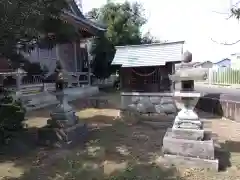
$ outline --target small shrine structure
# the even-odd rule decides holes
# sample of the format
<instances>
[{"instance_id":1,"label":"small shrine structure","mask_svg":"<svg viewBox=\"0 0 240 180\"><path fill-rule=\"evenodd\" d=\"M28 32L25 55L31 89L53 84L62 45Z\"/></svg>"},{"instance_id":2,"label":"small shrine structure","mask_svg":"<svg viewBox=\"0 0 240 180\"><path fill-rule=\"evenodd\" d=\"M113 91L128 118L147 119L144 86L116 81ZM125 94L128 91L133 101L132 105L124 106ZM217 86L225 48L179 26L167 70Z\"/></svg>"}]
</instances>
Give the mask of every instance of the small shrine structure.
<instances>
[{"instance_id":1,"label":"small shrine structure","mask_svg":"<svg viewBox=\"0 0 240 180\"><path fill-rule=\"evenodd\" d=\"M171 93L174 89L174 83L169 79L169 75L173 74L175 71L175 64L180 63L182 58L184 41L176 41L178 42L173 42L150 44L136 45L124 46L120 46L116 47L116 53L112 63L112 65L117 65L121 66L120 71L120 78L121 100L121 108L122 112L128 112L129 108L132 110L137 110L140 114L161 113L176 113L177 110L175 104L172 99L172 95Z\"/></svg>"}]
</instances>

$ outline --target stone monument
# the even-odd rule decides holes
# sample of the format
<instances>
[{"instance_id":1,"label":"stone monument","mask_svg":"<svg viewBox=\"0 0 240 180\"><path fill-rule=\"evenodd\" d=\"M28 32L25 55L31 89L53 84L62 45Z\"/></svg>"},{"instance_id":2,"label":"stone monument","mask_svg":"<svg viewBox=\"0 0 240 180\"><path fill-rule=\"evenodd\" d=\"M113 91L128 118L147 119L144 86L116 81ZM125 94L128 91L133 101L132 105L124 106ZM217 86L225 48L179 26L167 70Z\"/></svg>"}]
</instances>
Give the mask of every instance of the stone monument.
<instances>
[{"instance_id":1,"label":"stone monument","mask_svg":"<svg viewBox=\"0 0 240 180\"><path fill-rule=\"evenodd\" d=\"M85 123L81 122L79 118L75 115L75 111L73 109L68 103L67 96L69 96L69 94L65 94L64 91L64 78L61 69L57 71L56 90L56 92L51 93L54 94L59 102L59 103L56 107L51 113L50 116L52 118L47 121L47 125L40 134L40 140L44 140L44 143L47 143L48 145L52 145L60 147L72 144L79 143L81 142L79 141L83 141L86 139L87 131L87 127Z\"/></svg>"},{"instance_id":2,"label":"stone monument","mask_svg":"<svg viewBox=\"0 0 240 180\"><path fill-rule=\"evenodd\" d=\"M194 68L189 65L192 59L192 54L189 52L185 52L183 60L181 64L181 68L174 74L170 75L170 79L175 82L181 82L181 92L174 92L174 97L180 97L182 102L184 106L181 110L177 115L174 122L173 127L168 129L164 137L163 142L163 148L164 158L166 161L176 165L183 165L189 167L195 167L206 168L214 170L218 170L218 161L214 155L214 143L210 136L205 133L202 122L198 115L194 110L194 108L198 100L202 95L194 90L194 80L202 80L206 78L207 71L203 68Z\"/></svg>"}]
</instances>

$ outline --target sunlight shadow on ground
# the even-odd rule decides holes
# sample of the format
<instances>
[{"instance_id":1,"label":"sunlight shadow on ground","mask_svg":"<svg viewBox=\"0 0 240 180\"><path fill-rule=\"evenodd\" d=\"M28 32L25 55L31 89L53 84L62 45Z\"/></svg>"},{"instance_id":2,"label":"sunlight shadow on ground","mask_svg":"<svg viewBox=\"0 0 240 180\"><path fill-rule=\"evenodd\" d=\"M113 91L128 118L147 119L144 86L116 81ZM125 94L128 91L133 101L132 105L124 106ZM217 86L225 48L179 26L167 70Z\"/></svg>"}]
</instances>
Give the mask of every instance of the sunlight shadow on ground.
<instances>
[{"instance_id":1,"label":"sunlight shadow on ground","mask_svg":"<svg viewBox=\"0 0 240 180\"><path fill-rule=\"evenodd\" d=\"M118 117L119 113L115 106L107 109L88 108L82 109L79 105L83 102L80 100L71 103L77 110L76 114L79 116L80 120L87 122L91 130L88 143L83 147L79 146L68 149L53 150L37 147L31 147L26 143L26 146L32 151L12 155L7 158L1 158L0 167L0 174L9 176L8 180L33 180L31 179L56 180L83 179L86 180L119 180L133 179L148 180L188 180L197 179L206 180L210 179L215 180L233 179L240 176L240 170L235 168L240 168L240 155L235 153L231 153L231 162L235 169L231 167L225 172L215 173L196 170L192 168L181 170L178 168L162 166L162 164L156 163L156 159L162 155L161 149L163 137L168 126L152 127L142 123L133 124ZM226 149L236 151L237 146L233 145L227 141L235 141L239 140L239 135L237 130L231 130L236 128L236 124L230 124L225 121L213 121L213 133L222 134L218 137L226 141ZM35 117L42 117L41 120L32 119L31 129L35 126L39 126L44 123L40 121L44 119L42 114L38 112ZM120 102L119 95L113 94L115 99L111 99L112 103L116 104ZM50 109L47 108L45 117L48 117ZM18 145L25 143L19 140ZM16 152L19 149L15 148Z\"/></svg>"},{"instance_id":2,"label":"sunlight shadow on ground","mask_svg":"<svg viewBox=\"0 0 240 180\"><path fill-rule=\"evenodd\" d=\"M84 148L76 147L61 155L62 150L59 151L60 156L53 158L53 153L49 152L47 157L42 160L41 159L35 164L19 178L8 178L14 180L29 180L38 178L43 179L71 179L71 178L88 180L96 179L101 180L106 179L117 179L115 180L133 179L139 177L138 179L162 179L175 180L180 179L177 170L174 168L165 168L152 163L155 157L161 155L161 141L165 131L163 130L158 130L152 131L152 128L139 125L129 125L124 122L117 120L113 120L115 116L113 115L104 116L103 110L99 110L101 115L100 116L89 113L89 116L80 114L89 124L99 122L111 124L111 126L103 126L93 130L90 134L89 141Z\"/></svg>"}]
</instances>

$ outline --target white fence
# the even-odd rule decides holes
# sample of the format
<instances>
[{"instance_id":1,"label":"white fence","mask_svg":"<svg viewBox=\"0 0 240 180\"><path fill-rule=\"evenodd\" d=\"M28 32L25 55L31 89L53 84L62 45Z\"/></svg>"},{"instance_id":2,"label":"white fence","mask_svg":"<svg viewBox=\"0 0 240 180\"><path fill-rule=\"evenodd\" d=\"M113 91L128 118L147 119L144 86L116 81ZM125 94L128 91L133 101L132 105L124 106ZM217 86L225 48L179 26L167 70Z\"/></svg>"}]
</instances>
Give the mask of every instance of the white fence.
<instances>
[{"instance_id":1,"label":"white fence","mask_svg":"<svg viewBox=\"0 0 240 180\"><path fill-rule=\"evenodd\" d=\"M227 86L232 85L240 85L240 69L226 68L220 68L216 69L214 68L210 68L208 73L208 77L205 83L216 85L223 85Z\"/></svg>"}]
</instances>

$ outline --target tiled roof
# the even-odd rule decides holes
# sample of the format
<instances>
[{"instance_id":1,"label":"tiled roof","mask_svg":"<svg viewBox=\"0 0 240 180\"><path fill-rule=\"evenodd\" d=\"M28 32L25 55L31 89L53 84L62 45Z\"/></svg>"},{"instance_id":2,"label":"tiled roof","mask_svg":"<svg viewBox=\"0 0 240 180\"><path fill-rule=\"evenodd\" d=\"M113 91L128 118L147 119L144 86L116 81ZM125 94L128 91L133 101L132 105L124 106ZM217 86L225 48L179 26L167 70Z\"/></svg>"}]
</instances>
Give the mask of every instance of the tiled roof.
<instances>
[{"instance_id":1,"label":"tiled roof","mask_svg":"<svg viewBox=\"0 0 240 180\"><path fill-rule=\"evenodd\" d=\"M85 17L80 10L77 5L75 1L74 0L70 0L69 2L68 0L69 8L72 10L64 10L62 16L64 19L80 27L80 29L84 30L85 31L93 33L95 35L106 31L106 27L102 27L104 26L98 24L95 22L93 22Z\"/></svg>"},{"instance_id":2,"label":"tiled roof","mask_svg":"<svg viewBox=\"0 0 240 180\"><path fill-rule=\"evenodd\" d=\"M168 62L177 62L181 61L183 51L183 47L184 41L180 41L176 42L160 43L144 45L121 46L117 46L116 49L117 50L115 56L113 60L112 65L122 65L122 67L131 67L150 66L154 66L165 65L167 61Z\"/></svg>"},{"instance_id":3,"label":"tiled roof","mask_svg":"<svg viewBox=\"0 0 240 180\"><path fill-rule=\"evenodd\" d=\"M94 34L99 33L105 32L107 30L99 26L95 23L85 18L79 17L73 14L66 11L64 11L62 15L62 17L63 17L70 22L71 22L78 25L80 28L81 29L92 32L93 30Z\"/></svg>"}]
</instances>

